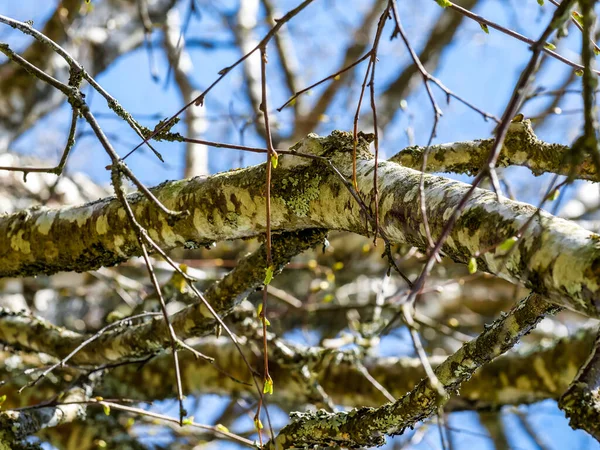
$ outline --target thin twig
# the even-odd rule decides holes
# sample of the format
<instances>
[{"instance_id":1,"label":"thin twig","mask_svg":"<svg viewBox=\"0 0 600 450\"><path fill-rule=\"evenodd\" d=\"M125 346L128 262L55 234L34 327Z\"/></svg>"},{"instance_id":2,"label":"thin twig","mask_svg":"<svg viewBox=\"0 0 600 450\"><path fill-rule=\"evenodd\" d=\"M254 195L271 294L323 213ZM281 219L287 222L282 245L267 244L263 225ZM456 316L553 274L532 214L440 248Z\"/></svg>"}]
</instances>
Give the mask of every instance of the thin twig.
<instances>
[{"instance_id":1,"label":"thin twig","mask_svg":"<svg viewBox=\"0 0 600 450\"><path fill-rule=\"evenodd\" d=\"M243 62L262 47L267 45L280 28L315 0L304 0L301 4L287 13L281 18L275 21L276 23L260 42L249 52L236 61L230 66L226 67L219 72L219 77L212 83L199 95L193 100L185 105L167 120L161 124L148 136L130 152L130 154L135 151L149 140L153 138L158 134L167 128L168 124L181 115L185 110L193 105L198 106L203 105L206 95L233 69Z\"/></svg>"},{"instance_id":2,"label":"thin twig","mask_svg":"<svg viewBox=\"0 0 600 450\"><path fill-rule=\"evenodd\" d=\"M514 31L500 25L494 22L484 18L452 2L448 1L448 6L447 7L475 21L480 24L486 25L518 40L526 43L533 47L537 45L539 41L536 41L526 37ZM542 44L543 46L540 51L546 53L554 58L575 69L580 70L584 68L583 65L574 62L564 57L552 50L545 47L546 43L546 38ZM564 0L561 4L562 6L565 2ZM595 71L595 73L600 74L600 72Z\"/></svg>"},{"instance_id":3,"label":"thin twig","mask_svg":"<svg viewBox=\"0 0 600 450\"><path fill-rule=\"evenodd\" d=\"M332 74L327 76L307 87L296 92L283 104L276 110L281 112L285 107L295 100L301 95L309 91L315 87L329 80L337 80L340 75L358 65L367 59L371 57L371 50L353 63L347 66Z\"/></svg>"}]
</instances>

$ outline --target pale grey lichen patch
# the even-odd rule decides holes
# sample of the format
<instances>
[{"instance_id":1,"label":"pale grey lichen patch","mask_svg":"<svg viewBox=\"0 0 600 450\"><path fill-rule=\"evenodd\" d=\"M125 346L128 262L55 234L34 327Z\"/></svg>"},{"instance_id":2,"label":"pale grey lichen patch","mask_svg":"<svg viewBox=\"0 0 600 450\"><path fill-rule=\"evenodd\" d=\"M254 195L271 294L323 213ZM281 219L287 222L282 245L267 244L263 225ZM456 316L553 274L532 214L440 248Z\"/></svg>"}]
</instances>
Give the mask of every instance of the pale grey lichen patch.
<instances>
[{"instance_id":1,"label":"pale grey lichen patch","mask_svg":"<svg viewBox=\"0 0 600 450\"><path fill-rule=\"evenodd\" d=\"M60 210L59 214L60 220L65 220L71 223L76 222L79 227L84 226L88 219L93 216L94 210L94 206L86 206L84 207L66 207Z\"/></svg>"},{"instance_id":2,"label":"pale grey lichen patch","mask_svg":"<svg viewBox=\"0 0 600 450\"><path fill-rule=\"evenodd\" d=\"M456 208L450 207L449 207L445 209L442 215L442 220L445 221L449 220L453 213L455 209Z\"/></svg>"},{"instance_id":3,"label":"pale grey lichen patch","mask_svg":"<svg viewBox=\"0 0 600 450\"><path fill-rule=\"evenodd\" d=\"M57 215L57 211L52 211L48 210L45 214L41 214L36 221L37 230L40 234L44 235L48 234L51 228L55 218Z\"/></svg>"},{"instance_id":4,"label":"pale grey lichen patch","mask_svg":"<svg viewBox=\"0 0 600 450\"><path fill-rule=\"evenodd\" d=\"M465 228L460 228L455 234L457 240L460 244L462 246L469 250L470 254L473 254L478 251L481 247L481 234L486 230L476 229L478 230L473 230ZM489 267L493 270L495 268Z\"/></svg>"},{"instance_id":5,"label":"pale grey lichen patch","mask_svg":"<svg viewBox=\"0 0 600 450\"><path fill-rule=\"evenodd\" d=\"M208 222L206 213L203 209L199 207L194 209L192 213L193 222L194 228L200 232L205 235L212 235L211 230L211 226Z\"/></svg>"},{"instance_id":6,"label":"pale grey lichen patch","mask_svg":"<svg viewBox=\"0 0 600 450\"><path fill-rule=\"evenodd\" d=\"M577 294L581 292L583 283L585 280L584 271L586 266L572 256L561 252L552 262L552 281L555 286L563 286L567 293L575 296ZM592 279L587 287L597 290L598 286Z\"/></svg>"},{"instance_id":7,"label":"pale grey lichen patch","mask_svg":"<svg viewBox=\"0 0 600 450\"><path fill-rule=\"evenodd\" d=\"M418 185L417 187L416 185L414 188L408 191L405 195L403 200L405 203L410 202L416 199L418 195L419 189Z\"/></svg>"},{"instance_id":8,"label":"pale grey lichen patch","mask_svg":"<svg viewBox=\"0 0 600 450\"><path fill-rule=\"evenodd\" d=\"M306 217L310 210L310 205L311 201L319 199L320 193L320 185L322 178L319 174L312 176L308 173L304 173L296 176L282 179L282 188L280 197L288 208L292 210L295 215L299 217Z\"/></svg>"}]
</instances>

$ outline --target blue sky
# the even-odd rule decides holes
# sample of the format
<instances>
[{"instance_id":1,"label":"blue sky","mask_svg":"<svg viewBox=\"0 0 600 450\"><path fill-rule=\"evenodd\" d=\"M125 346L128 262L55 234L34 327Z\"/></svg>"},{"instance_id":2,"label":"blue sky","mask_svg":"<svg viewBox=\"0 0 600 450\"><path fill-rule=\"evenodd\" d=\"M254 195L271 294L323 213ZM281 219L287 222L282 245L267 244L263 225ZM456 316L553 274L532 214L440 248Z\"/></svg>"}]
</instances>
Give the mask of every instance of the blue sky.
<instances>
[{"instance_id":1,"label":"blue sky","mask_svg":"<svg viewBox=\"0 0 600 450\"><path fill-rule=\"evenodd\" d=\"M476 23L466 19L453 43L448 47L435 74L452 90L488 112L500 116L518 75L528 61L530 53L526 45L492 30L487 36ZM316 2L297 16L289 29L297 44L296 49L306 84L311 83L337 70L348 36L348 25L353 26L361 15L350 8L336 8L334 18L325 13L339 2ZM161 82L154 84L149 73L148 53L140 48L117 61L97 79L126 108L133 113L169 115L180 109L181 101L172 83L166 89L164 83L167 67L165 58L156 51ZM205 106L206 114L214 119L205 135L207 139L239 143L239 133L227 116L231 108L237 113L247 113L247 105L239 92L242 88L241 69L235 69L208 95ZM407 145L406 127L414 128L415 144L426 144L432 125L431 106L422 86L407 99L408 108L397 115L393 123L384 133L381 148L389 156ZM536 0L518 1L482 0L476 12L535 39L547 22L552 6L539 7ZM435 143L489 137L494 125L454 100L446 104L444 94L434 86L438 102L444 111ZM183 160L182 144L157 144L168 162L164 167L146 153L130 159L129 164L149 185L181 176ZM443 11L433 0L400 4L404 26L416 50L422 46L430 26ZM215 79L219 70L235 61L240 55L232 49L209 51L194 49L191 53L195 68L194 80L198 87L205 87ZM40 149L40 142L46 142L48 126L57 134L54 154L61 152L60 134L67 134L68 107L64 107L18 141L14 148L20 151L42 151L51 154L52 149ZM408 54L399 40L382 39L377 70L377 89L381 89L409 63ZM80 142L71 162L71 169L85 170L100 182L108 182L109 176L104 169L108 158L90 135ZM351 129L358 91L354 89L353 96L339 95L327 115L329 120L321 125L318 132L324 135L334 129ZM537 131L540 137L555 142L570 143L579 131L581 118L561 116ZM231 36L223 31L216 15L208 7L199 20L194 19L190 27L190 36L231 40ZM273 110L288 98L278 72L273 54L269 69L269 100L273 116L278 118L285 132L287 111L277 112ZM119 133L120 139L114 144L122 155L137 141L136 136L118 121L102 116L101 122L107 132ZM35 8L40 1L24 0L3 11L23 20L32 17L40 24L45 14ZM212 171L226 170L238 162L239 152L211 148L210 165ZM538 86L552 87L571 69L553 61L536 81ZM574 59L578 59L579 36L574 32L559 44L559 52ZM110 113L102 99L95 94L91 101L93 112ZM548 99L530 102L524 114L534 114ZM265 145L257 136L246 132L246 144ZM580 107L579 97L573 95L563 109ZM235 2L219 2L220 10L235 11ZM261 156L247 154L244 158L247 164L261 162ZM296 3L282 0L279 7L283 12ZM362 11L368 2L355 1L356 9ZM316 98L321 88L315 88L312 96L305 97L308 102ZM365 101L361 116L366 117L371 113ZM153 41L160 45L160 32L154 32ZM261 26L256 34L263 35L268 28ZM361 65L356 77L362 77L365 65ZM181 11L185 14L188 3L182 2ZM140 119L152 127L156 121ZM541 182L538 178L534 184L539 190Z\"/></svg>"}]
</instances>

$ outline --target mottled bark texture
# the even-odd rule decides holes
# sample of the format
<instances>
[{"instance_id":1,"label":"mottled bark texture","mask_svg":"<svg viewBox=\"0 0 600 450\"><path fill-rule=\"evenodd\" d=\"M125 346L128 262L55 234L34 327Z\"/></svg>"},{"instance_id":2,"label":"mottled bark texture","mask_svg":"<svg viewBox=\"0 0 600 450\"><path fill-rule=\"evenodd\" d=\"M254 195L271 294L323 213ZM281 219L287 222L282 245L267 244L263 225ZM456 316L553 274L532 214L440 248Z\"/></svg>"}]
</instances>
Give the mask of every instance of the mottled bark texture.
<instances>
[{"instance_id":1,"label":"mottled bark texture","mask_svg":"<svg viewBox=\"0 0 600 450\"><path fill-rule=\"evenodd\" d=\"M443 409L448 412L462 410L495 410L507 405L528 404L549 399L558 399L568 387L593 346L595 334L594 330L583 330L575 335L529 347L525 350L511 352L481 367L460 387L460 395L452 395ZM283 361L269 344L270 373L277 384L271 401L291 409L300 408L308 402L306 382L298 379L298 368L305 364L311 369L319 383L336 404L348 407L379 406L388 402L378 389L364 378L351 354L285 342L292 356ZM140 399L162 399L174 396L174 385L162 382L173 377L173 368L168 355L162 355L141 367L130 365L114 369L104 380L99 392L105 397L133 396ZM395 397L400 398L416 386L425 376L420 359L412 357L368 357L363 362L369 373ZM185 391L191 394L214 394L227 395L231 392L252 394L252 386L242 384L225 376L212 365L194 358L191 354L182 353L182 375ZM252 381L247 368L234 345L226 339L206 338L195 348L205 354L217 357L217 364L238 380L248 383ZM251 365L255 367L261 363L262 355L245 347L244 351ZM435 368L444 361L444 357L434 356L429 359ZM297 363L291 366L289 359Z\"/></svg>"},{"instance_id":2,"label":"mottled bark texture","mask_svg":"<svg viewBox=\"0 0 600 450\"><path fill-rule=\"evenodd\" d=\"M96 365L140 359L169 347L169 333L162 318L134 326L129 325L120 327L114 331L107 331L81 349L69 360L70 364L85 365ZM20 348L44 353L63 359L90 337L54 325L42 319L22 313L7 312L0 309L0 342ZM219 282L211 285L204 294L205 299L216 313L223 317L229 314L233 308L253 291L263 285L267 266L265 245L262 246L243 260ZM283 233L274 237L272 241L272 257L275 276L279 273L292 257L322 242L325 236L322 230L307 230L299 233ZM170 321L180 339L203 336L212 332L217 323L214 317L204 303L197 298L197 302L187 307L170 317Z\"/></svg>"},{"instance_id":3,"label":"mottled bark texture","mask_svg":"<svg viewBox=\"0 0 600 450\"><path fill-rule=\"evenodd\" d=\"M505 354L477 370L471 379L461 386L459 395L452 396L443 409L448 412L462 410L498 410L501 406L527 404L549 399L558 400L567 389L594 346L596 331L588 329L566 337ZM270 372L276 383L271 402L289 408L299 408L308 402L306 382L297 378L298 367L307 364L320 384L336 404L348 407L379 406L387 401L380 392L364 378L350 354L285 342L298 365L292 365L276 357L273 346L269 345ZM196 359L190 352L180 352L182 376L185 392L191 395L213 394L228 395L232 392L250 395L254 393L249 372L236 347L228 338L206 337L194 347L204 354L218 358L215 364ZM174 383L164 383L175 376L171 355L163 354L142 365L131 364L110 370L96 388L96 394L108 398L134 398L142 400L160 400L170 398L176 393ZM28 368L48 364L48 361L27 353L12 354L0 353L0 358L11 363L0 367L0 378L7 381L0 388L0 395L8 395L2 408L11 409L41 402L57 394L59 385L44 381L18 395L17 390L32 379L22 372ZM395 397L400 398L412 389L425 375L420 359L411 357L368 357L363 362L369 373ZM244 345L243 350L252 367L260 366L263 356ZM69 369L58 369L55 373L58 380L73 372ZM445 357L433 356L430 360L434 368L442 363ZM224 375L214 364L232 376L246 384L242 384Z\"/></svg>"},{"instance_id":4,"label":"mottled bark texture","mask_svg":"<svg viewBox=\"0 0 600 450\"><path fill-rule=\"evenodd\" d=\"M76 402L88 401L92 393L92 385L88 385L74 387L65 393L61 401L64 405L53 405L21 411L8 411L0 414L0 450L19 448L20 442L25 438L43 429L56 427L62 424L84 419L86 415L86 407Z\"/></svg>"},{"instance_id":5,"label":"mottled bark texture","mask_svg":"<svg viewBox=\"0 0 600 450\"><path fill-rule=\"evenodd\" d=\"M538 139L534 133L529 120L522 120L511 124L497 163L497 167L506 167L516 165L528 167L536 176L549 172L567 176L573 174L575 178L600 182L600 178L590 156L586 154L582 161L572 161L572 154L571 147L564 145L546 143ZM427 149L428 153L426 168L426 172L438 172L459 173L473 175L478 173L486 164L494 139L488 139L433 145ZM417 170L421 170L426 147L414 146L403 149L389 160Z\"/></svg>"},{"instance_id":6,"label":"mottled bark texture","mask_svg":"<svg viewBox=\"0 0 600 450\"><path fill-rule=\"evenodd\" d=\"M455 261L465 263L481 249L490 249L477 257L478 267L513 282L520 282L551 301L593 317L599 317L600 236L526 204L505 199L499 202L492 192L476 188L441 250ZM105 265L114 265L140 253L136 236L119 201L111 197L81 206L58 209L34 208L0 217L0 276L23 276L62 271L86 271ZM265 164L206 177L166 182L153 189L154 194L170 209L190 211L187 217L177 220L165 216L140 193L129 195L128 199L138 220L148 231L150 236L163 248L194 247L216 241L254 236L265 233ZM350 192L347 183L332 171L326 159L348 178L351 174L352 134L343 132L335 132L327 137L310 135L291 149L300 153L316 154L320 159L284 154L272 178L271 225L274 232L295 231L310 228L351 231L361 234L373 234L363 210ZM391 162L379 162L379 223L390 242L402 242L425 249L426 237L418 201L420 173ZM426 175L424 181L427 212L432 238L437 239L455 208L472 186L437 176ZM357 173L360 194L372 211L374 160L368 149L368 140L361 138L358 150ZM531 218L517 244L507 253L500 244L516 235Z\"/></svg>"},{"instance_id":7,"label":"mottled bark texture","mask_svg":"<svg viewBox=\"0 0 600 450\"><path fill-rule=\"evenodd\" d=\"M323 411L290 414L292 421L280 430L278 436L267 444L266 448L270 450L278 450L308 445L358 448L362 446L378 446L385 443L384 436L402 434L405 429L435 413L438 407L447 401L447 397L441 398L436 389L431 386L429 379L425 378L411 391L395 402L376 408L363 407L348 412L330 413ZM462 383L468 380L477 369L513 347L523 335L529 332L545 315L554 313L558 308L549 304L538 295L533 294L520 302L507 314L502 316L476 338L464 345L435 369L436 376L448 394L455 394Z\"/></svg>"}]
</instances>

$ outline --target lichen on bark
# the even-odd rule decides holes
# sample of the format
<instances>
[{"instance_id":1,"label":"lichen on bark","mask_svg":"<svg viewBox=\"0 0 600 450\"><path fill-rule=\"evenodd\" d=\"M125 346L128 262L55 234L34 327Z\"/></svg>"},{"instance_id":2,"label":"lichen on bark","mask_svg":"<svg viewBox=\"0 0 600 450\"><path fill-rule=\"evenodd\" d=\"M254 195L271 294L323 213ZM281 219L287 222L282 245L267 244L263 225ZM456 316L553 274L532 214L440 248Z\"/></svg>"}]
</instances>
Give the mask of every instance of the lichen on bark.
<instances>
[{"instance_id":1,"label":"lichen on bark","mask_svg":"<svg viewBox=\"0 0 600 450\"><path fill-rule=\"evenodd\" d=\"M379 446L385 442L384 436L401 434L407 428L435 413L438 406L444 404L448 398L441 398L436 390L432 387L428 378L424 378L414 389L395 402L386 404L377 408L359 408L349 412L329 413L322 411L294 414L290 423L281 429L277 437L269 442L266 448L270 450L280 450L305 445L358 447L365 446ZM538 295L532 294L520 302L507 314L503 315L477 337L464 345L435 369L435 374L447 393L452 394L456 392L462 383L468 380L476 370L511 348L547 314L554 314L559 308L549 304Z\"/></svg>"},{"instance_id":2,"label":"lichen on bark","mask_svg":"<svg viewBox=\"0 0 600 450\"><path fill-rule=\"evenodd\" d=\"M572 148L566 145L547 143L538 139L533 131L530 120L522 120L511 124L497 162L497 167L506 167L516 165L528 167L537 176L547 172L565 175L572 175L576 178L594 181L600 181L591 157L587 155L582 161L572 162ZM477 140L433 145L428 147L414 146L408 147L391 157L390 160L417 170L421 170L425 151L428 153L426 172L443 172L476 175L485 165L494 142L494 138Z\"/></svg>"},{"instance_id":3,"label":"lichen on bark","mask_svg":"<svg viewBox=\"0 0 600 450\"><path fill-rule=\"evenodd\" d=\"M504 199L499 202L492 192L476 188L441 250L453 260L464 263L484 249L478 260L481 268L513 282L522 283L553 301L593 317L599 317L600 265L600 244L596 235L570 222L554 217L527 204ZM360 136L357 155L357 179L360 197L365 204L361 207L350 192L348 182L352 173L353 138L351 133L335 132L326 137L310 135L291 149L298 154L281 155L280 165L272 173L271 227L274 232L295 231L311 228L349 231L366 235L373 234L364 207L374 215L373 157L368 150L370 136ZM68 270L83 271L116 264L141 252L122 206L115 198L107 198L83 206L56 210L34 208L0 218L0 276L19 276ZM196 246L215 241L256 236L265 232L265 169L262 165L200 178L162 183L151 191L168 209L191 212L187 217L172 221L139 193L128 196L136 218L158 245L165 249ZM424 249L428 246L418 198L421 173L392 162L379 162L378 169L380 226L391 243L402 242ZM425 203L432 237L436 241L455 208L471 187L466 184L427 174L424 178ZM497 249L502 242L513 237L533 215L531 222L509 254ZM312 158L300 157L300 153L311 153Z\"/></svg>"}]
</instances>

